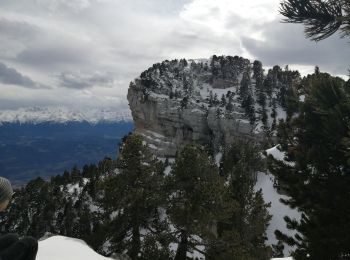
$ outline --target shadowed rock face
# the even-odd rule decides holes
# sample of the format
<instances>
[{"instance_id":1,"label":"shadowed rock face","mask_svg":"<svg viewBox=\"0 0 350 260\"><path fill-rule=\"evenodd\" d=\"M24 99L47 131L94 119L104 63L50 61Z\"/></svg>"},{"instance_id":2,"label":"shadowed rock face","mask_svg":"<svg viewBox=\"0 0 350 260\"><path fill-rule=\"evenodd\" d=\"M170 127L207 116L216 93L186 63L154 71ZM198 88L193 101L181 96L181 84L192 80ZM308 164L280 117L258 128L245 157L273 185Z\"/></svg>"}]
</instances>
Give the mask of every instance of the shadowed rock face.
<instances>
[{"instance_id":1,"label":"shadowed rock face","mask_svg":"<svg viewBox=\"0 0 350 260\"><path fill-rule=\"evenodd\" d=\"M247 60L236 56L234 57L218 57L203 61L188 61L184 60L166 61L155 65L142 73L140 77L130 84L127 96L135 125L135 132L143 136L145 140L158 156L166 157L175 155L176 151L182 148L188 143L196 142L218 151L222 144L227 144L238 138L247 138L261 140L264 136L261 123L258 104L251 104L256 107L256 121L249 120L246 111L242 106L242 93L241 86L243 74L249 75L248 91L253 97L253 102L256 95L254 75L251 71L252 64Z\"/></svg>"}]
</instances>

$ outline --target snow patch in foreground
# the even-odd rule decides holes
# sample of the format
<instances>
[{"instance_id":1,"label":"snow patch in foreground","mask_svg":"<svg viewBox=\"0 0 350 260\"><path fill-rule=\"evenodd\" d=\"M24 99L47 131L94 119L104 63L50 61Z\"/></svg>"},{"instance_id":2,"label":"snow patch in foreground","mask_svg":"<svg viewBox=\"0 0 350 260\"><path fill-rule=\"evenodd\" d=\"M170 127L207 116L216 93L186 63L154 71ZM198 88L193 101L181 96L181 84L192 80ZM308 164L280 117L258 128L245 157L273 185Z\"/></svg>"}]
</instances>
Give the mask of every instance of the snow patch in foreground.
<instances>
[{"instance_id":1,"label":"snow patch in foreground","mask_svg":"<svg viewBox=\"0 0 350 260\"><path fill-rule=\"evenodd\" d=\"M112 258L105 257L98 254L92 249L83 241L79 239L72 238L61 236L53 236L39 242L39 247L38 254L36 259L39 260L101 260L111 260ZM294 260L290 256L285 258L274 258L270 260Z\"/></svg>"},{"instance_id":2,"label":"snow patch in foreground","mask_svg":"<svg viewBox=\"0 0 350 260\"><path fill-rule=\"evenodd\" d=\"M97 253L87 245L84 241L77 239L61 236L54 236L39 242L39 247L38 254L36 259L39 260L100 260L109 260L112 259L102 256Z\"/></svg>"}]
</instances>

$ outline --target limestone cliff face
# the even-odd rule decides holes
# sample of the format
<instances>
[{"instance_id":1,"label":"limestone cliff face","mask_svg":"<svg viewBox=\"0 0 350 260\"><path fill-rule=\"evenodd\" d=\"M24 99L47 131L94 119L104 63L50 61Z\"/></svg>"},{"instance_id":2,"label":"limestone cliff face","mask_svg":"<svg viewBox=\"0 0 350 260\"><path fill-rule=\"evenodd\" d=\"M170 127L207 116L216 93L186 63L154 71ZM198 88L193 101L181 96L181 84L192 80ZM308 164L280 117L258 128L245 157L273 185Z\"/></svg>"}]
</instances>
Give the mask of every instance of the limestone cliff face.
<instances>
[{"instance_id":1,"label":"limestone cliff face","mask_svg":"<svg viewBox=\"0 0 350 260\"><path fill-rule=\"evenodd\" d=\"M167 61L154 65L146 71L130 85L127 96L135 125L135 132L142 135L153 151L159 156L174 156L176 152L188 143L195 142L208 146L218 152L223 144L228 144L237 138L262 139L267 129L271 130L274 122L285 114L279 106L278 97L278 91L271 91L270 96L265 93L265 103L270 102L274 106L259 106L254 99L259 99L256 87L259 72L251 72L253 66L250 61L239 57L214 57L210 60L190 61L183 60Z\"/></svg>"}]
</instances>

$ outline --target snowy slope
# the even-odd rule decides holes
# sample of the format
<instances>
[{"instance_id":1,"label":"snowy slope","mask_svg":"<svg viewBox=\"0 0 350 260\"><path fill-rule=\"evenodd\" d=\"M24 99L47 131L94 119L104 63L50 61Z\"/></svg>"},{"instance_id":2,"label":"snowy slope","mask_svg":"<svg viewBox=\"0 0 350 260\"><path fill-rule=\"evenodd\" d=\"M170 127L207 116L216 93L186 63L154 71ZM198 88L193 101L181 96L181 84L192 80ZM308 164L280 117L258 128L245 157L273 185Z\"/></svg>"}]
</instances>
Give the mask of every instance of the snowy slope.
<instances>
[{"instance_id":1,"label":"snowy slope","mask_svg":"<svg viewBox=\"0 0 350 260\"><path fill-rule=\"evenodd\" d=\"M38 254L36 259L39 260L100 260L104 260L113 259L102 256L98 254L89 247L84 241L77 239L61 236L54 236L39 242L39 247ZM289 257L285 258L275 258L271 260L292 260L292 258Z\"/></svg>"},{"instance_id":2,"label":"snowy slope","mask_svg":"<svg viewBox=\"0 0 350 260\"><path fill-rule=\"evenodd\" d=\"M270 223L267 230L267 235L268 239L267 244L271 245L273 244L277 244L278 240L276 238L274 234L276 228L286 234L293 236L295 232L288 229L287 230L286 223L284 220L284 216L288 215L292 219L294 218L299 220L301 218L301 214L297 209L292 209L281 202L280 203L280 198L287 199L287 196L279 194L273 186L274 175L259 172L257 177L257 182L255 186L255 190L262 189L263 196L266 203L271 203L271 208L270 206L269 211L272 216ZM289 252L292 248L286 245L285 244L284 254L289 256Z\"/></svg>"},{"instance_id":3,"label":"snowy slope","mask_svg":"<svg viewBox=\"0 0 350 260\"><path fill-rule=\"evenodd\" d=\"M100 122L126 122L132 120L131 114L129 110L118 110L114 108L104 108L74 109L63 107L32 107L28 108L19 108L15 110L0 110L0 125L4 123L31 123L35 124L51 122L52 123L82 122L87 122L91 124L96 124Z\"/></svg>"}]
</instances>

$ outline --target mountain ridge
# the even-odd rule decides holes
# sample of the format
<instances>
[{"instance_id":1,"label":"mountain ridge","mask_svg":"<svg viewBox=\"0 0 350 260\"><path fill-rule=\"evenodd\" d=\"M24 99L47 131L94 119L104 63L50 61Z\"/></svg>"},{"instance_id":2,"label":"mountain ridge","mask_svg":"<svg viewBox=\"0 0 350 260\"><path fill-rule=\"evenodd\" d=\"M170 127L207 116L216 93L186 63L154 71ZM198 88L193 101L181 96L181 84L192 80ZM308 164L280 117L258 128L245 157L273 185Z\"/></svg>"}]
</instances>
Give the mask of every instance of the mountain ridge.
<instances>
[{"instance_id":1,"label":"mountain ridge","mask_svg":"<svg viewBox=\"0 0 350 260\"><path fill-rule=\"evenodd\" d=\"M49 123L58 123L63 124L73 122L86 122L93 125L95 124L102 123L131 122L132 120L131 115L129 110L122 110L118 111L114 108L89 108L81 109L62 107L23 107L13 110L0 110L0 126L4 124L11 123L18 123L23 124L28 123L32 124Z\"/></svg>"}]
</instances>

